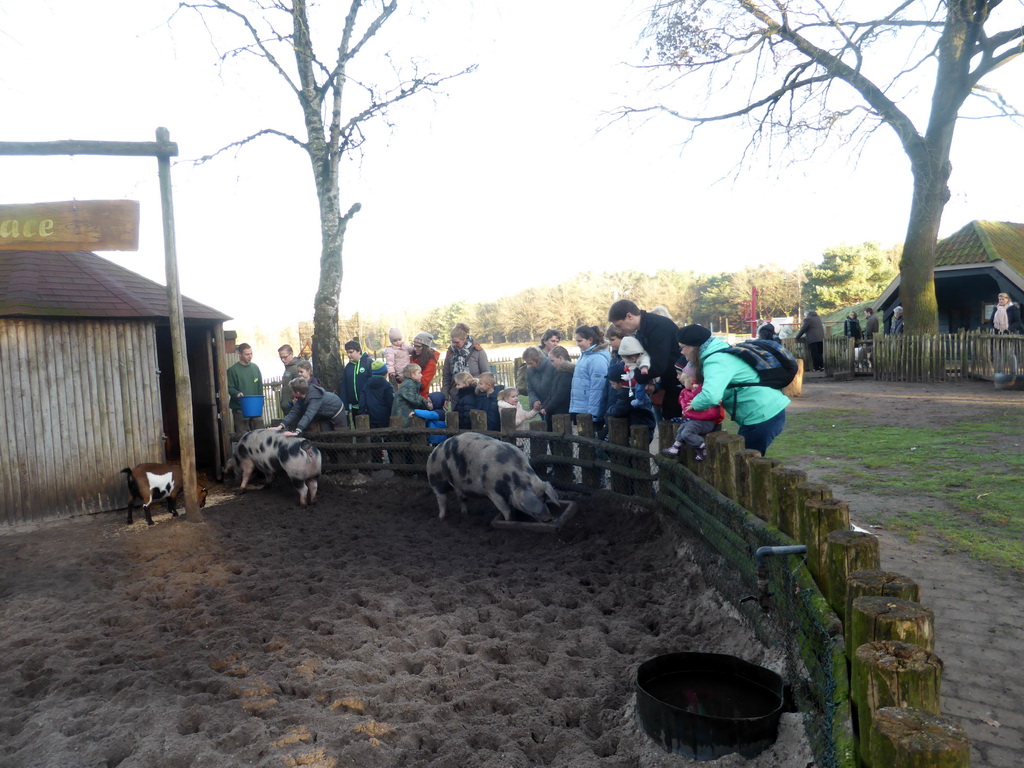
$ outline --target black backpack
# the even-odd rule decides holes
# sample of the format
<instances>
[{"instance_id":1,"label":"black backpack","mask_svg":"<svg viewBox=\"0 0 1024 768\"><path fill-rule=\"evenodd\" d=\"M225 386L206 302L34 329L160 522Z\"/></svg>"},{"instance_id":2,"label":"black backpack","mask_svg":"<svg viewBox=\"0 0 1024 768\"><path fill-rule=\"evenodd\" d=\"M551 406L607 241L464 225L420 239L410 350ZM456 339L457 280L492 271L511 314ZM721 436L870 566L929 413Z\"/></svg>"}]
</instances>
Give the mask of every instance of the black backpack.
<instances>
[{"instance_id":1,"label":"black backpack","mask_svg":"<svg viewBox=\"0 0 1024 768\"><path fill-rule=\"evenodd\" d=\"M755 386L765 386L777 389L783 389L793 381L798 370L797 359L778 342L762 339L753 339L740 342L723 350L717 350L711 353L723 352L735 355L752 367L758 373L759 383L740 383L730 384L728 388Z\"/></svg>"}]
</instances>

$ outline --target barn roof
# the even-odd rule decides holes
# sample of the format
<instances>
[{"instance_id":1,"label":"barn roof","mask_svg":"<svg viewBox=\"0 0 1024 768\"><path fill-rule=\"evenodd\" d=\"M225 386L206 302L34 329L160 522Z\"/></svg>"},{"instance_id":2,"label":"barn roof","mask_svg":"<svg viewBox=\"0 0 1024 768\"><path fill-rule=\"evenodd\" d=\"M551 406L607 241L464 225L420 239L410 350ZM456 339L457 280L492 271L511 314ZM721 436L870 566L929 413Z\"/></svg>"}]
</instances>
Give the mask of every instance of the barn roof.
<instances>
[{"instance_id":1,"label":"barn roof","mask_svg":"<svg viewBox=\"0 0 1024 768\"><path fill-rule=\"evenodd\" d=\"M90 252L38 251L0 251L0 316L97 317L120 318L165 318L169 316L167 288ZM225 321L231 318L217 310L183 296L182 303L184 319Z\"/></svg>"},{"instance_id":2,"label":"barn roof","mask_svg":"<svg viewBox=\"0 0 1024 768\"><path fill-rule=\"evenodd\" d=\"M1024 224L1009 222L993 222L974 220L953 234L939 241L936 246L936 266L945 266L979 264L1003 260L1019 274L1024 275Z\"/></svg>"}]
</instances>

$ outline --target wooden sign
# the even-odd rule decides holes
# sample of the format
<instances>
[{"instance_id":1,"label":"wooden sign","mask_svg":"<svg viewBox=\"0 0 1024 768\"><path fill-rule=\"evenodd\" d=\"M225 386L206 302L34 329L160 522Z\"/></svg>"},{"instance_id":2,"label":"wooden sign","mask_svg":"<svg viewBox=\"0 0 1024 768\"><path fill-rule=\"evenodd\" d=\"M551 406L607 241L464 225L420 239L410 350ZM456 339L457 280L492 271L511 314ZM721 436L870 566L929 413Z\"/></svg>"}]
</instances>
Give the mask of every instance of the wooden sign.
<instances>
[{"instance_id":1,"label":"wooden sign","mask_svg":"<svg viewBox=\"0 0 1024 768\"><path fill-rule=\"evenodd\" d=\"M42 203L18 205L0 205L0 250L103 251L138 251L139 202L127 200L107 201L79 201Z\"/></svg>"}]
</instances>

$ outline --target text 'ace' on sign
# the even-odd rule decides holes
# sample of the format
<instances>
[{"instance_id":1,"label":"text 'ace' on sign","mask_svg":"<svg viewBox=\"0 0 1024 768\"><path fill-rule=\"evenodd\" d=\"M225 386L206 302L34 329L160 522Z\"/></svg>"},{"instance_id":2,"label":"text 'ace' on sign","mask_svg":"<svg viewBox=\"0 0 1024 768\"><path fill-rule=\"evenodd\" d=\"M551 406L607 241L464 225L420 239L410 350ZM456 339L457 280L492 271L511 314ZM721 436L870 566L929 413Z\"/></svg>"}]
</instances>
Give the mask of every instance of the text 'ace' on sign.
<instances>
[{"instance_id":1,"label":"text 'ace' on sign","mask_svg":"<svg viewBox=\"0 0 1024 768\"><path fill-rule=\"evenodd\" d=\"M78 201L7 205L0 205L0 250L44 250L133 251L138 249L139 225L139 201L113 200L109 201Z\"/></svg>"}]
</instances>

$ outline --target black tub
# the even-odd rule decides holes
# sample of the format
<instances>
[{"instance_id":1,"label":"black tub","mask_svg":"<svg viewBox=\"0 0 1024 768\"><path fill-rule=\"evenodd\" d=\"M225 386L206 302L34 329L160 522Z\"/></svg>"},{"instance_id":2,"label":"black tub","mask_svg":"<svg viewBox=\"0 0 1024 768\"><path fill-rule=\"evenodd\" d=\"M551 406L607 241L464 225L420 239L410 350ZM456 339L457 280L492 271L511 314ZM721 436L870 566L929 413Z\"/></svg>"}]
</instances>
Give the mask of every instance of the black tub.
<instances>
[{"instance_id":1,"label":"black tub","mask_svg":"<svg viewBox=\"0 0 1024 768\"><path fill-rule=\"evenodd\" d=\"M642 664L637 671L637 702L639 719L643 730L666 750L698 760L711 760L736 752L747 758L756 756L775 742L784 702L784 684L782 678L772 671L728 655L704 653L674 653L656 657Z\"/></svg>"}]
</instances>

